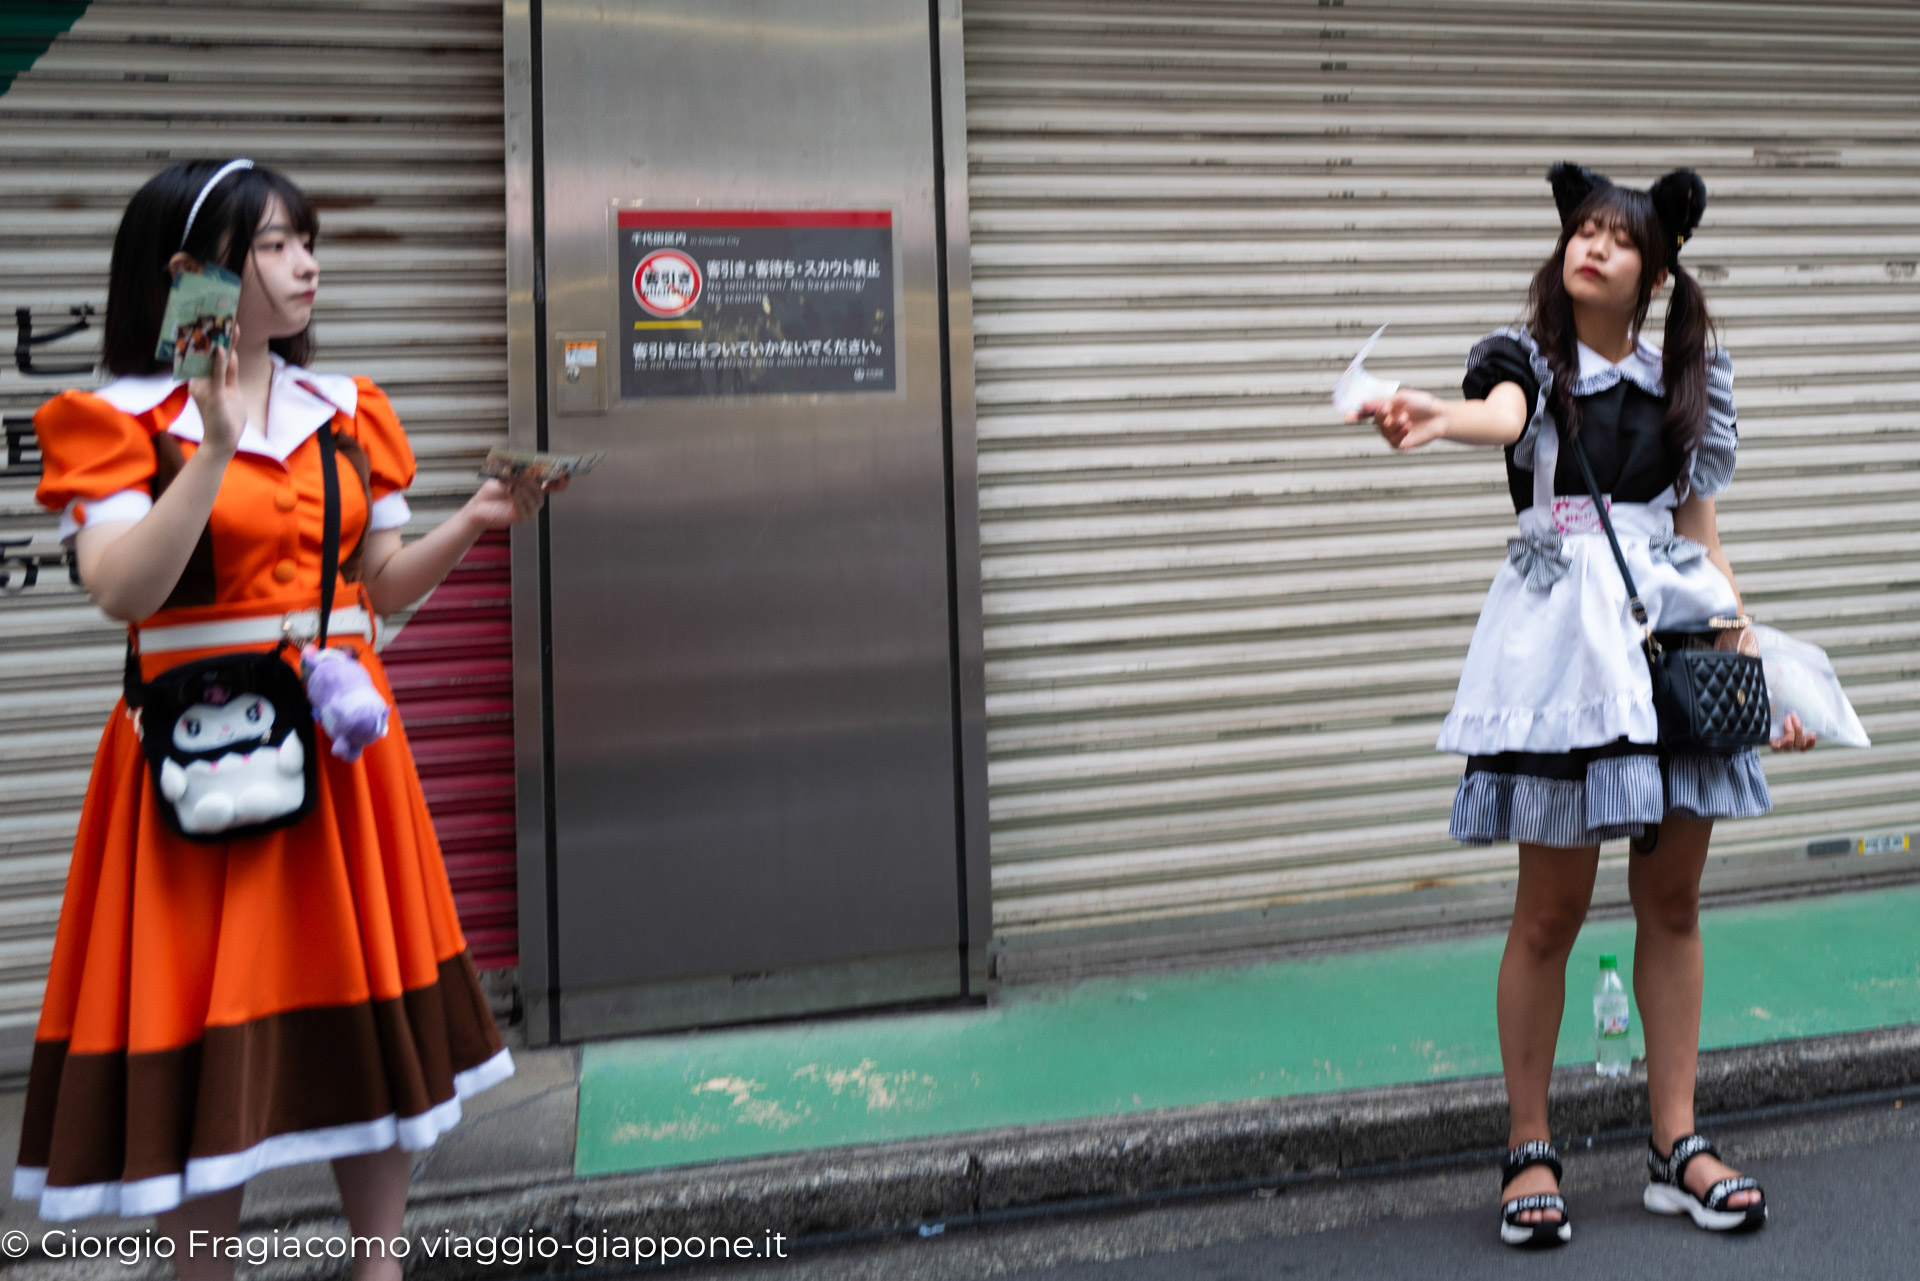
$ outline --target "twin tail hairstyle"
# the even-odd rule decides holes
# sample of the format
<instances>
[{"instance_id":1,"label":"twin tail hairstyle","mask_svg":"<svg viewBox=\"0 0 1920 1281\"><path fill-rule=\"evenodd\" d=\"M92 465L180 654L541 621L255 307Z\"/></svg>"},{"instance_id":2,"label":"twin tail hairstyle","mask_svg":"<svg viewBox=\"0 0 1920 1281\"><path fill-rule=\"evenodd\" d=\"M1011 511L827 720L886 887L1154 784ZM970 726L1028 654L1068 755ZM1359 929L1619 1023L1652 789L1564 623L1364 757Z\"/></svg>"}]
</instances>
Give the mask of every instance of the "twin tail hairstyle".
<instances>
[{"instance_id":1,"label":"twin tail hairstyle","mask_svg":"<svg viewBox=\"0 0 1920 1281\"><path fill-rule=\"evenodd\" d=\"M1653 293L1664 272L1672 281L1663 340L1663 381L1669 396L1662 432L1670 450L1683 454L1698 444L1708 424L1706 352L1715 330L1699 285L1679 263L1679 252L1698 226L1706 205L1706 186L1697 173L1683 168L1664 175L1647 192L1616 185L1602 174L1566 161L1553 165L1548 174L1562 226L1554 251L1530 283L1528 326L1554 374L1550 403L1556 420L1573 437L1579 430L1579 415L1571 393L1579 368L1572 304L1564 285L1564 258L1570 238L1589 220L1628 235L1642 258L1638 298L1630 328L1637 337L1645 320Z\"/></svg>"}]
</instances>

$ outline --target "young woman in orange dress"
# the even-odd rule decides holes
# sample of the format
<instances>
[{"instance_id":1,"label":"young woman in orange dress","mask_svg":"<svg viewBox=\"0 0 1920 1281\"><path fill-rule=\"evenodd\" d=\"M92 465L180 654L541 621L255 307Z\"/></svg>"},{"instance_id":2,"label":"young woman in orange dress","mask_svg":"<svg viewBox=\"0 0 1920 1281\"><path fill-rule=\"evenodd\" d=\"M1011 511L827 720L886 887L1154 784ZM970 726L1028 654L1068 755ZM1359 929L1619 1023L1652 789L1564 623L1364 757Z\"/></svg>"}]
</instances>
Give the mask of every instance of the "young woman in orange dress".
<instances>
[{"instance_id":1,"label":"young woman in orange dress","mask_svg":"<svg viewBox=\"0 0 1920 1281\"><path fill-rule=\"evenodd\" d=\"M183 1278L230 1276L231 1262L189 1252L190 1233L233 1234L247 1178L292 1163L331 1159L354 1234L390 1237L399 1232L413 1153L458 1122L462 1101L514 1071L467 953L440 851L400 717L353 761L338 757L317 725L317 802L297 823L225 841L186 838L174 829L144 758L139 721L123 701L110 716L97 752L72 857L30 1074L14 1192L49 1218L156 1214ZM317 221L312 205L286 177L240 161L179 164L152 178L131 200L113 244L103 363L115 382L51 399L34 418L45 464L37 500L56 511L93 602L136 634L141 679L213 654L273 650L290 631L313 630L320 601L325 512L323 452L336 464L339 565L326 643L351 649L390 709L393 695L373 646L375 620L423 598L485 531L525 521L545 500L538 480L485 481L455 517L403 547L415 461L388 398L369 379L309 372ZM242 279L232 352L216 351L211 376L180 383L155 352L171 274L183 264L219 263ZM400 1275L397 1261L356 1260L357 1281Z\"/></svg>"}]
</instances>

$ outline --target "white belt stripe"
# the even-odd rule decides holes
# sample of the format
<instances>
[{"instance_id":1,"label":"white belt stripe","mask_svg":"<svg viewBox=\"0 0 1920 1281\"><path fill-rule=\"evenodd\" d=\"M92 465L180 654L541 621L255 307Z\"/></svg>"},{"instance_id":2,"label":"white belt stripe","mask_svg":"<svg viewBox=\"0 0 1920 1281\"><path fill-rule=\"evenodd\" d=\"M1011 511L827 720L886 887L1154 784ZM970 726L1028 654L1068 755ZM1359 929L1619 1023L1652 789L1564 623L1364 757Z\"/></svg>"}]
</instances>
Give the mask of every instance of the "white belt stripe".
<instances>
[{"instance_id":1,"label":"white belt stripe","mask_svg":"<svg viewBox=\"0 0 1920 1281\"><path fill-rule=\"evenodd\" d=\"M283 614L263 615L200 623L178 624L138 629L138 646L143 655L230 645L276 642L288 633L288 623L297 640L311 639L316 630L318 610L311 609ZM330 616L329 636L356 635L371 638L374 634L373 619L362 606L350 606L334 610Z\"/></svg>"}]
</instances>

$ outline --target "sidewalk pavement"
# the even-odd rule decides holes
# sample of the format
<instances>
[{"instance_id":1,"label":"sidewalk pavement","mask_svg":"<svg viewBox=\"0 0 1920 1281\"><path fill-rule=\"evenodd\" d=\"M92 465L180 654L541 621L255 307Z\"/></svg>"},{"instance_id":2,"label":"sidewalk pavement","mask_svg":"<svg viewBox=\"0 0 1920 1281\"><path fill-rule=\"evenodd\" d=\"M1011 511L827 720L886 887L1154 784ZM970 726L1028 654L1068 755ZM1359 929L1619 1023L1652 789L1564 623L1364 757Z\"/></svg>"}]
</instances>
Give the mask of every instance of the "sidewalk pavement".
<instances>
[{"instance_id":1,"label":"sidewalk pavement","mask_svg":"<svg viewBox=\"0 0 1920 1281\"><path fill-rule=\"evenodd\" d=\"M1492 992L1504 936L1487 935L1246 965L1004 991L987 1007L834 1019L517 1052L517 1076L467 1104L467 1119L417 1163L408 1227L417 1234L729 1234L822 1240L1190 1190L1266 1186L1470 1158L1491 1161L1507 1135ZM1920 1091L1920 886L1709 910L1701 916L1707 961L1697 1112L1710 1119L1845 1095ZM1600 952L1613 951L1631 984L1632 921L1589 921L1573 953L1553 1088L1554 1135L1569 1144L1647 1127L1644 1065L1616 1082L1593 1075L1589 995ZM333 1233L339 1210L328 1172L317 1166L270 1173L250 1183L244 1214L249 1226ZM19 1276L130 1275L126 1269L28 1260ZM414 1259L409 1276L498 1276L498 1268ZM0 1098L0 1144L17 1135L19 1095ZM30 1206L13 1203L0 1223L38 1235ZM274 1264L262 1276L325 1275L327 1265Z\"/></svg>"}]
</instances>

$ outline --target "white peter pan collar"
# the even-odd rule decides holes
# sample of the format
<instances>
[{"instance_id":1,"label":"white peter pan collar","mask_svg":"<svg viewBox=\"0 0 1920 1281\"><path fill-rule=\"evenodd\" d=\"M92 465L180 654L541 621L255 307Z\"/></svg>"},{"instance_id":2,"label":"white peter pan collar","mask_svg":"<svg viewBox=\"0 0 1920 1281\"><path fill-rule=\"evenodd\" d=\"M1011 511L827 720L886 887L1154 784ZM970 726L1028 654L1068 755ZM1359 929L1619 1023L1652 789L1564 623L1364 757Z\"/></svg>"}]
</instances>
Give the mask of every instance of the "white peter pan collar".
<instances>
[{"instance_id":1,"label":"white peter pan collar","mask_svg":"<svg viewBox=\"0 0 1920 1281\"><path fill-rule=\"evenodd\" d=\"M1663 379L1661 350L1641 337L1626 358L1615 364L1581 341L1576 341L1580 371L1571 392L1576 397L1589 395L1609 389L1623 379L1633 383L1650 395L1658 397L1666 395Z\"/></svg>"},{"instance_id":2,"label":"white peter pan collar","mask_svg":"<svg viewBox=\"0 0 1920 1281\"><path fill-rule=\"evenodd\" d=\"M271 355L274 371L269 401L267 430L263 433L249 421L242 431L237 449L283 462L297 447L338 413L354 414L357 403L357 386L350 376L317 373L287 363L278 354ZM127 413L139 416L163 402L185 383L165 375L120 378L92 393ZM182 412L167 428L169 434L187 441L200 442L204 425L197 405L189 398Z\"/></svg>"}]
</instances>

